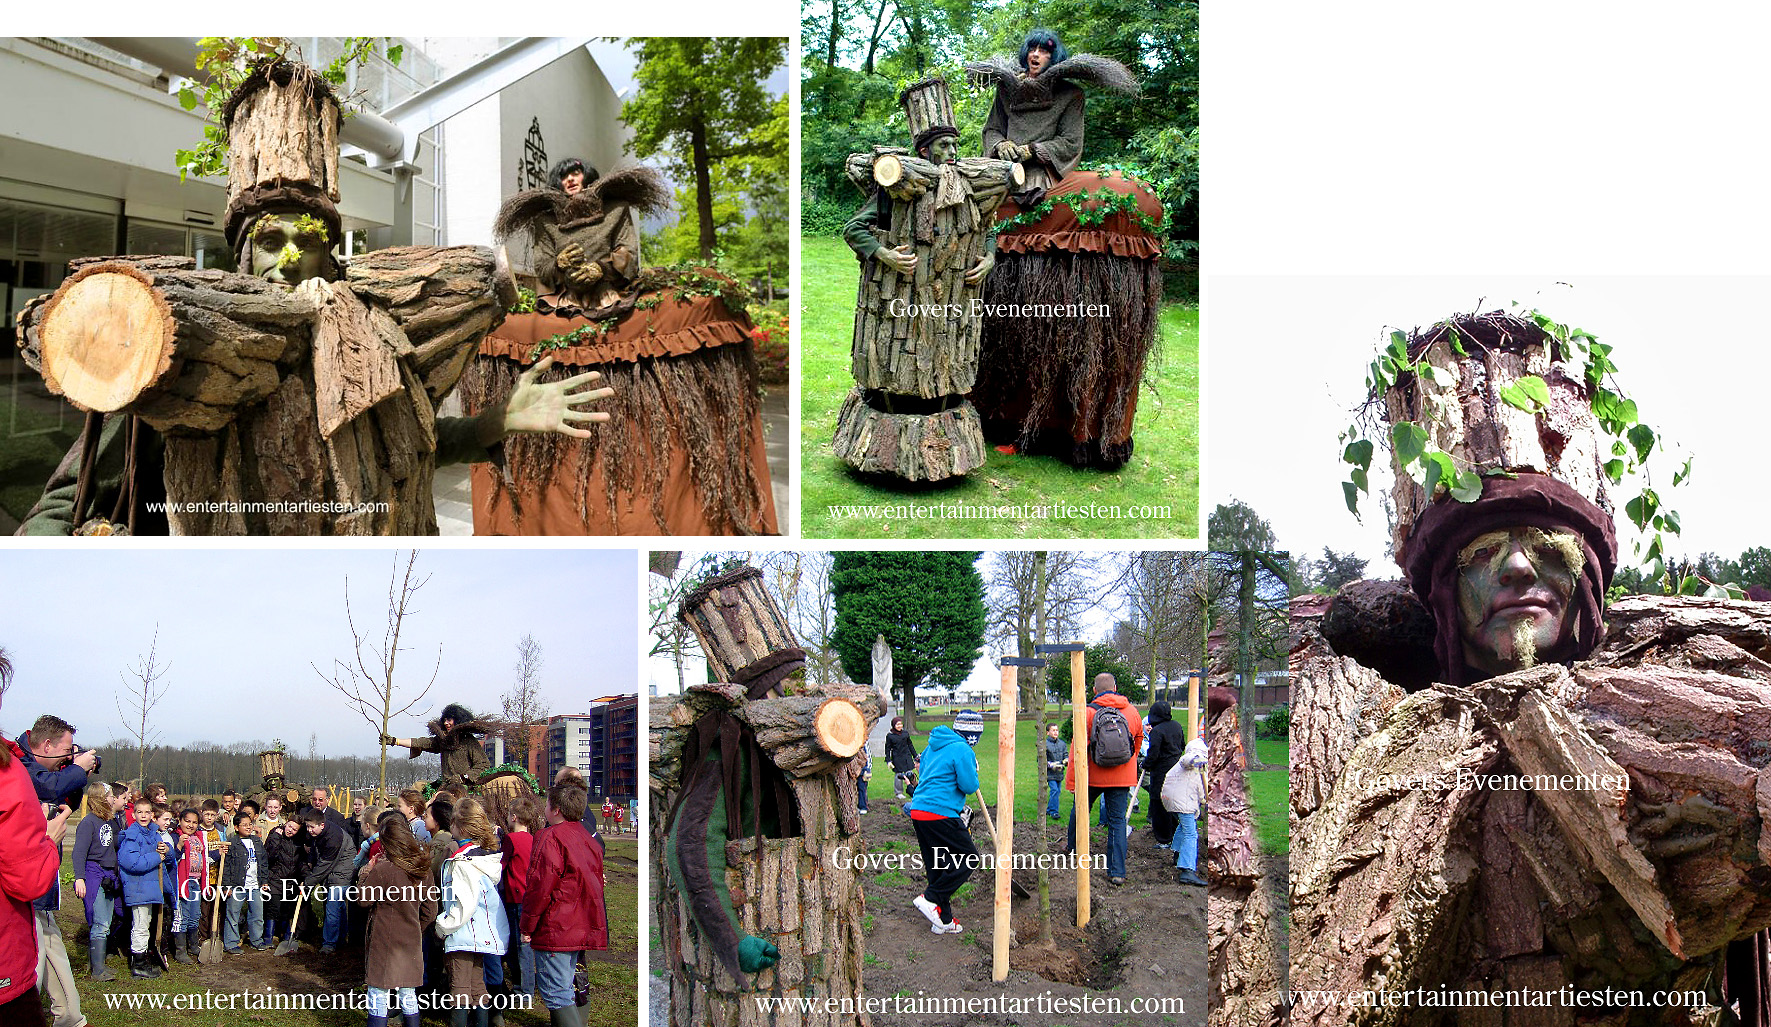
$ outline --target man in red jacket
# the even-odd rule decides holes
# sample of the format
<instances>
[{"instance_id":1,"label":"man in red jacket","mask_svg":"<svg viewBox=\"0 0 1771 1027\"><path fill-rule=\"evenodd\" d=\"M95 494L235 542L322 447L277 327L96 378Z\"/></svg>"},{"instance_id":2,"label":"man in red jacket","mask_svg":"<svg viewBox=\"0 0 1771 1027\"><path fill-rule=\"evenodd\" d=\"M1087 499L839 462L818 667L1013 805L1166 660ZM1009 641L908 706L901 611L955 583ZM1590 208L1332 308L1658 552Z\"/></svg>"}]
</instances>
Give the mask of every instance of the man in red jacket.
<instances>
[{"instance_id":1,"label":"man in red jacket","mask_svg":"<svg viewBox=\"0 0 1771 1027\"><path fill-rule=\"evenodd\" d=\"M525 888L520 927L521 940L533 948L538 988L554 1027L585 1027L588 1007L578 1005L573 982L579 952L588 949L607 950L608 937L601 849L582 824L588 794L582 786L568 780L549 789L546 817L548 826L534 842Z\"/></svg>"},{"instance_id":2,"label":"man in red jacket","mask_svg":"<svg viewBox=\"0 0 1771 1027\"><path fill-rule=\"evenodd\" d=\"M43 1021L36 979L39 956L31 902L44 895L56 881L59 855L49 836L49 826L24 763L26 752L9 739L0 738L0 1027L40 1027ZM0 696L11 683L12 669L4 651L0 649Z\"/></svg>"}]
</instances>

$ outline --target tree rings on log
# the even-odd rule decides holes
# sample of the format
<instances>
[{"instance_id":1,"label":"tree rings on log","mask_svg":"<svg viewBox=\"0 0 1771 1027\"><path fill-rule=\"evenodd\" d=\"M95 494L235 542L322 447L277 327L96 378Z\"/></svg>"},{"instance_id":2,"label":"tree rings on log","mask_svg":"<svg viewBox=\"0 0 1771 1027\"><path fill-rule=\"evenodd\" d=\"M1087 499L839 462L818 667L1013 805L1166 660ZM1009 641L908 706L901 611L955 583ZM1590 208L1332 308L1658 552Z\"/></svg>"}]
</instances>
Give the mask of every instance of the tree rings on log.
<instances>
[{"instance_id":1,"label":"tree rings on log","mask_svg":"<svg viewBox=\"0 0 1771 1027\"><path fill-rule=\"evenodd\" d=\"M873 166L873 178L879 185L888 187L896 184L903 178L903 162L893 155L885 154L877 158Z\"/></svg>"},{"instance_id":2,"label":"tree rings on log","mask_svg":"<svg viewBox=\"0 0 1771 1027\"><path fill-rule=\"evenodd\" d=\"M735 710L735 715L753 727L759 745L781 769L799 779L829 772L858 753L865 743L871 721L856 703L848 698L819 695L802 695L749 701Z\"/></svg>"},{"instance_id":3,"label":"tree rings on log","mask_svg":"<svg viewBox=\"0 0 1771 1027\"><path fill-rule=\"evenodd\" d=\"M126 263L107 262L87 266L63 284L44 307L40 329L41 371L49 389L85 410L111 413L124 407L169 371L175 349L176 329L170 305L155 290L149 277Z\"/></svg>"}]
</instances>

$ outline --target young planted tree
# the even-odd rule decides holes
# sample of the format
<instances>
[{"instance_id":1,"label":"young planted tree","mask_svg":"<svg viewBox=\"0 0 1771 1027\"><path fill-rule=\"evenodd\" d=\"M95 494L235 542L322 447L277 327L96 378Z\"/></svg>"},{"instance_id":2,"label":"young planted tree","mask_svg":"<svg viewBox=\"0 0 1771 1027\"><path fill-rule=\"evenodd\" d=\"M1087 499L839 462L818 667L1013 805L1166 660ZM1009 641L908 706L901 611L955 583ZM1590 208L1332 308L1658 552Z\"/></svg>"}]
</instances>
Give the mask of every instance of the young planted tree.
<instances>
[{"instance_id":1,"label":"young planted tree","mask_svg":"<svg viewBox=\"0 0 1771 1027\"><path fill-rule=\"evenodd\" d=\"M335 659L331 675L314 668L319 676L343 695L351 708L376 730L379 738L387 739L392 720L410 711L424 699L434 685L441 660L441 644L429 682L407 702L394 677L401 633L417 592L428 582L428 575L414 579L417 550L409 551L402 573L397 554L389 585L384 632L379 647L354 626L347 576L345 590L346 621L353 638L353 653L350 662ZM379 791L387 794L387 742L379 742Z\"/></svg>"},{"instance_id":2,"label":"young planted tree","mask_svg":"<svg viewBox=\"0 0 1771 1027\"><path fill-rule=\"evenodd\" d=\"M153 710L164 697L170 685L162 680L169 667L159 664L157 657L157 642L158 628L156 624L148 653L139 658L137 665L123 676L127 691L116 697L117 707L124 729L135 742L138 758L137 777L146 784L145 763L148 748L157 745L161 736L160 732L151 726L150 720ZM127 695L130 705L126 711L122 704L123 695Z\"/></svg>"},{"instance_id":3,"label":"young planted tree","mask_svg":"<svg viewBox=\"0 0 1771 1027\"><path fill-rule=\"evenodd\" d=\"M532 635L526 634L517 644L518 657L512 689L502 697L502 714L508 726L505 733L507 761L527 767L530 750L531 726L544 720L547 714L547 705L540 693L540 669L543 662L542 648Z\"/></svg>"}]
</instances>

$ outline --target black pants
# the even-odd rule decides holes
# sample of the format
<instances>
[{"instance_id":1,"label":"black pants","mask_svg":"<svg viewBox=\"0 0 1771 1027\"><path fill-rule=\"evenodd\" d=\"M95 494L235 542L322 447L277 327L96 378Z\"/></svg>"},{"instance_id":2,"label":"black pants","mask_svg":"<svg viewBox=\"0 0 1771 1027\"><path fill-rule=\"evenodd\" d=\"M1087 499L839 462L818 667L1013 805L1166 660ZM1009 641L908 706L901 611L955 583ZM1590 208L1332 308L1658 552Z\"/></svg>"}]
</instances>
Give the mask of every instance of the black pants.
<instances>
[{"instance_id":1,"label":"black pants","mask_svg":"<svg viewBox=\"0 0 1771 1027\"><path fill-rule=\"evenodd\" d=\"M913 819L912 820L918 839L924 868L929 882L922 895L938 907L944 924L954 920L949 904L951 897L971 876L979 853L970 833L958 818L944 818L936 820Z\"/></svg>"},{"instance_id":2,"label":"black pants","mask_svg":"<svg viewBox=\"0 0 1771 1027\"><path fill-rule=\"evenodd\" d=\"M1159 791L1161 784L1157 783L1154 787L1146 788L1149 804L1151 826L1158 842L1165 845L1170 844L1178 824L1178 819L1176 815L1166 810L1161 801Z\"/></svg>"},{"instance_id":3,"label":"black pants","mask_svg":"<svg viewBox=\"0 0 1771 1027\"><path fill-rule=\"evenodd\" d=\"M39 990L34 986L4 1003L0 1003L0 1027L40 1027L44 1022Z\"/></svg>"}]
</instances>

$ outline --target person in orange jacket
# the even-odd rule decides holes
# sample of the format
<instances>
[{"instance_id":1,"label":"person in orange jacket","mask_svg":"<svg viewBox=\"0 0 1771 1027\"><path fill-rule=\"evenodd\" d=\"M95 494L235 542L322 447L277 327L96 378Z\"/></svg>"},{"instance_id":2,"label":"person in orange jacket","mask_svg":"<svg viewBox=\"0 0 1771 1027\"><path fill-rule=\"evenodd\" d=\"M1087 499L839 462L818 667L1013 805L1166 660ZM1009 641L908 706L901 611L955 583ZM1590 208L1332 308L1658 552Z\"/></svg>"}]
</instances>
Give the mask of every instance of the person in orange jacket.
<instances>
[{"instance_id":1,"label":"person in orange jacket","mask_svg":"<svg viewBox=\"0 0 1771 1027\"><path fill-rule=\"evenodd\" d=\"M44 895L57 879L60 855L50 835L51 826L37 797L35 787L25 767L26 752L13 741L0 736L0 1023L42 1023L42 1012L37 980L39 954L32 902ZM0 695L11 684L12 666L0 649ZM58 812L56 827L64 826L70 809L64 804Z\"/></svg>"},{"instance_id":2,"label":"person in orange jacket","mask_svg":"<svg viewBox=\"0 0 1771 1027\"><path fill-rule=\"evenodd\" d=\"M1111 673L1100 673L1093 681L1093 698L1086 710L1085 738L1072 740L1070 767L1066 773L1066 789L1074 793L1076 761L1083 758L1080 746L1086 745L1088 768L1088 797L1073 802L1067 840L1068 849L1074 853L1077 807L1085 809L1091 817L1095 797L1102 799L1102 824L1107 830L1107 860L1110 883L1118 887L1126 882L1127 812L1130 795L1140 779L1139 757L1143 736L1142 718L1126 697L1116 691L1116 680Z\"/></svg>"}]
</instances>

